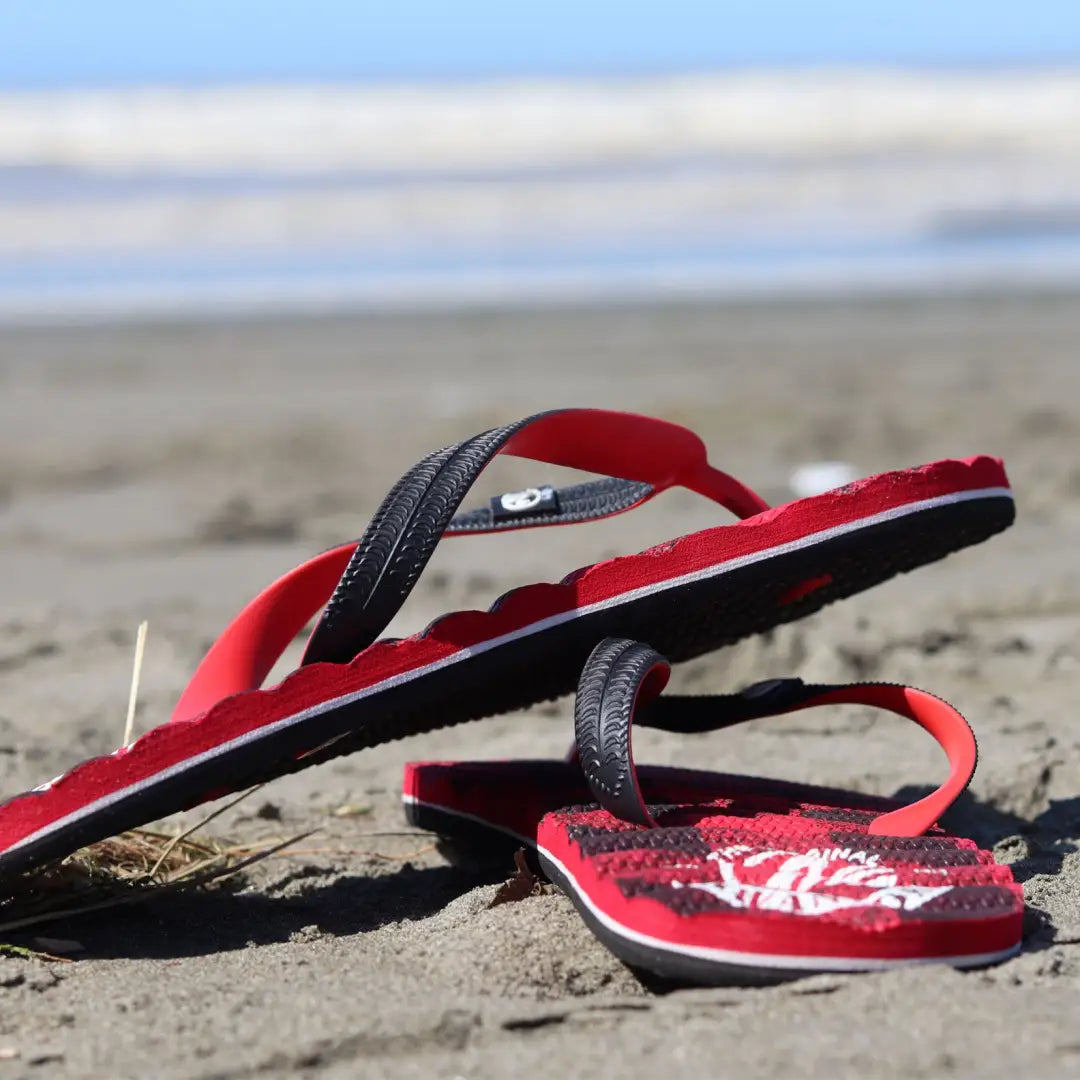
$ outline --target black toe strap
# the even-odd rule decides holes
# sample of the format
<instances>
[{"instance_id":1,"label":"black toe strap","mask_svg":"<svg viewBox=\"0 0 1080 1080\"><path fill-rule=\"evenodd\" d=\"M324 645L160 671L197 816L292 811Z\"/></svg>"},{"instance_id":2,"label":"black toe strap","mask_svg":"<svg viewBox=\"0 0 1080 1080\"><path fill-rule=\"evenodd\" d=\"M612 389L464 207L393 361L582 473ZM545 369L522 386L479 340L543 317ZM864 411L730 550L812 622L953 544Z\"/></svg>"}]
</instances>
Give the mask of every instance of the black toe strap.
<instances>
[{"instance_id":1,"label":"black toe strap","mask_svg":"<svg viewBox=\"0 0 1080 1080\"><path fill-rule=\"evenodd\" d=\"M515 433L538 417L531 417L481 434L427 456L400 479L380 505L360 540L307 644L302 663L326 661L345 663L377 639L404 603L475 478Z\"/></svg>"},{"instance_id":2,"label":"black toe strap","mask_svg":"<svg viewBox=\"0 0 1080 1080\"><path fill-rule=\"evenodd\" d=\"M649 646L626 639L603 639L590 656L580 677L575 704L575 734L580 762L593 795L602 806L618 818L643 826L655 825L642 798L632 758L631 727L639 698L646 702L659 694L668 681L670 668L666 660Z\"/></svg>"}]
</instances>

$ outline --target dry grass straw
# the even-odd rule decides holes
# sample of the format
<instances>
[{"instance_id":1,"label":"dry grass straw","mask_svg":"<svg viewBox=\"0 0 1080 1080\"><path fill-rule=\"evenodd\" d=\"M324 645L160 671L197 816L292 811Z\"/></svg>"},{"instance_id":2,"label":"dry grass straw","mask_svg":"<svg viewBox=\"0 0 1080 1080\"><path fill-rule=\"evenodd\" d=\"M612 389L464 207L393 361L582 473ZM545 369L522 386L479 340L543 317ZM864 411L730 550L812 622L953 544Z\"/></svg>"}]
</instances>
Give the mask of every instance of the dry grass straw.
<instances>
[{"instance_id":1,"label":"dry grass straw","mask_svg":"<svg viewBox=\"0 0 1080 1080\"><path fill-rule=\"evenodd\" d=\"M198 835L205 825L260 788L253 787L212 812L191 828L175 833L137 828L88 846L62 860L11 879L0 886L0 933L18 930L41 923L136 902L170 891L237 884L244 869L311 835L310 831L257 849ZM131 744L136 700L147 629L145 621L139 628L123 745Z\"/></svg>"},{"instance_id":2,"label":"dry grass straw","mask_svg":"<svg viewBox=\"0 0 1080 1080\"><path fill-rule=\"evenodd\" d=\"M297 849L293 846L320 830L311 830L283 839L267 840L260 844L238 844L200 834L200 829L264 786L258 784L224 803L188 829L171 832L140 828L94 843L59 861L0 882L0 934L20 930L43 923L138 902L170 892L236 886L244 882L243 872L255 863L275 855L329 854L358 856L403 863L435 849L430 841L414 851L399 855L370 850L326 848ZM123 745L132 743L139 679L147 631L146 622L139 627ZM0 955L34 956L49 960L65 959L18 945L0 943ZM363 838L392 837L428 838L428 834L415 830L364 832ZM366 814L371 807L348 804L332 812L337 818Z\"/></svg>"},{"instance_id":3,"label":"dry grass straw","mask_svg":"<svg viewBox=\"0 0 1080 1080\"><path fill-rule=\"evenodd\" d=\"M132 677L129 695L129 700L124 733L121 745L125 747L131 744L134 734L134 723L136 712L139 684L148 628L148 621L144 620L139 626L137 633Z\"/></svg>"},{"instance_id":4,"label":"dry grass straw","mask_svg":"<svg viewBox=\"0 0 1080 1080\"><path fill-rule=\"evenodd\" d=\"M311 834L305 834L253 851L249 845L231 846L223 842L139 829L93 844L59 862L25 874L9 883L0 898L0 933L14 931L42 923L137 902L168 892L235 884L239 875L251 865L280 851Z\"/></svg>"}]
</instances>

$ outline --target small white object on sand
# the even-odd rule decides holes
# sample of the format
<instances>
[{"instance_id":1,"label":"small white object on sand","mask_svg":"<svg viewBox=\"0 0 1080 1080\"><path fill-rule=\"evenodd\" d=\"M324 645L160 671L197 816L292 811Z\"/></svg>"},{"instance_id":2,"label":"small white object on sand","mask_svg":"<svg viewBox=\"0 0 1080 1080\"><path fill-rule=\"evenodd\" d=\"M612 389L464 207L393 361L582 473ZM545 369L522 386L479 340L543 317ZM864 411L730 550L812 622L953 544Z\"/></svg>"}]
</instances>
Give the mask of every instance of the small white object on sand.
<instances>
[{"instance_id":1,"label":"small white object on sand","mask_svg":"<svg viewBox=\"0 0 1080 1080\"><path fill-rule=\"evenodd\" d=\"M859 478L860 474L857 468L851 463L840 461L820 461L802 464L793 470L789 477L789 486L796 497L803 498L819 494L853 482Z\"/></svg>"}]
</instances>

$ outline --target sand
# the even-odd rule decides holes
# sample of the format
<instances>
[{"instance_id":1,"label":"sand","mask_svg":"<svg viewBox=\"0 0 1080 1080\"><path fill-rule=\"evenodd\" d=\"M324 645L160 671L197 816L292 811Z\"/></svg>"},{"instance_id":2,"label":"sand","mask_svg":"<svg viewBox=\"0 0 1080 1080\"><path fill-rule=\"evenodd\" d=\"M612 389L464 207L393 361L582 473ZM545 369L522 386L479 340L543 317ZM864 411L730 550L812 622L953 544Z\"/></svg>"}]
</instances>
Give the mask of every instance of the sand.
<instances>
[{"instance_id":1,"label":"sand","mask_svg":"<svg viewBox=\"0 0 1080 1080\"><path fill-rule=\"evenodd\" d=\"M1080 307L1075 296L680 306L3 330L0 345L0 791L10 795L120 741L134 637L140 619L151 621L137 727L162 722L202 652L238 607L271 578L322 547L357 534L386 487L426 449L553 404L598 404L654 412L698 428L717 462L775 499L788 499L787 478L798 463L839 457L864 473L980 451L1004 455L1018 494L1019 521L1008 534L768 636L680 668L677 684L705 691L772 675L910 680L951 700L973 721L982 747L978 777L949 823L1011 863L1031 906L1023 955L987 972L924 970L852 977L820 976L777 988L676 990L645 986L596 942L557 891L487 909L511 865L453 867L425 836L372 834L404 830L398 802L401 763L413 758L562 754L569 739L568 702L385 746L276 782L214 823L223 834L251 841L318 828L300 852L262 863L242 892L180 896L50 926L39 932L85 946L68 965L0 957L0 1076L222 1078L294 1076L495 1077L518 1074L790 1077L1073 1076L1080 1067L1080 853L1080 571L1075 550L1080 517ZM688 740L645 732L635 740L639 760L694 762L894 794L940 782L943 767L933 743L899 722L852 710L759 722L745 729ZM394 630L411 630L453 606L482 606L514 584L553 578L605 554L631 550L715 522L715 510L695 497L672 493L636 514L588 527L444 544ZM555 474L523 463L497 464L481 496Z\"/></svg>"}]
</instances>

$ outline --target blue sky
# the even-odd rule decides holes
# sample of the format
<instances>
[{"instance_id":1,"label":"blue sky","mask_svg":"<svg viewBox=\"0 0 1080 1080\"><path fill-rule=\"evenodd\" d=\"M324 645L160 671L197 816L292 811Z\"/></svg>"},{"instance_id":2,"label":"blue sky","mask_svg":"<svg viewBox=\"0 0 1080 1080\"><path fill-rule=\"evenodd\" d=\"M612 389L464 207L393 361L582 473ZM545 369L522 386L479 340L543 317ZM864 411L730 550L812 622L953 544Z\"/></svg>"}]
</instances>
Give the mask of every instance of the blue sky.
<instances>
[{"instance_id":1,"label":"blue sky","mask_svg":"<svg viewBox=\"0 0 1080 1080\"><path fill-rule=\"evenodd\" d=\"M1007 64L1080 61L1080 0L700 0L540 0L378 0L183 0L0 0L0 88L258 81L485 77L518 74L599 74L681 70L782 63Z\"/></svg>"}]
</instances>

